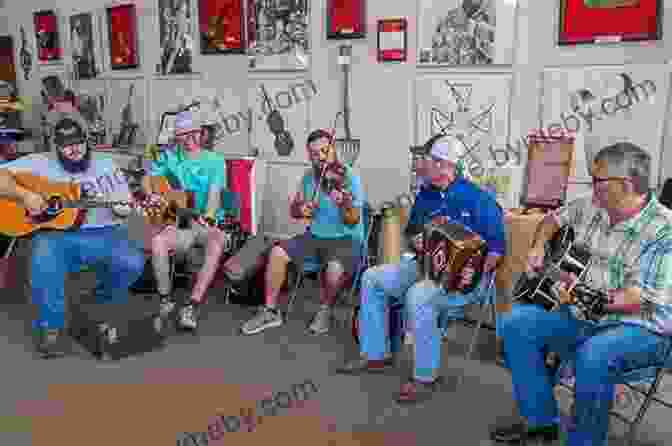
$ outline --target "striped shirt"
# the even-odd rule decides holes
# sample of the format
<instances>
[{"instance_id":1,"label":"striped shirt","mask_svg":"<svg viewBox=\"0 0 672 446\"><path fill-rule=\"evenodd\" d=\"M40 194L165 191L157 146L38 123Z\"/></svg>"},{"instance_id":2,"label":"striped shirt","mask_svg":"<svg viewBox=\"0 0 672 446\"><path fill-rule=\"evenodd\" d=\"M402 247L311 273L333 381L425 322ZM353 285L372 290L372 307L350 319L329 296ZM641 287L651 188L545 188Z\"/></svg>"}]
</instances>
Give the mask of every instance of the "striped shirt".
<instances>
[{"instance_id":1,"label":"striped shirt","mask_svg":"<svg viewBox=\"0 0 672 446\"><path fill-rule=\"evenodd\" d=\"M562 226L569 225L574 228L577 242L582 243L592 252L593 265L587 273L589 284L597 289L608 290L641 287L641 314L609 314L604 320L640 325L657 333L666 334L672 333L672 211L661 204L652 193L647 204L637 215L610 227L609 217L605 210L598 208L594 205L590 196L577 199L555 212L556 221Z\"/></svg>"}]
</instances>

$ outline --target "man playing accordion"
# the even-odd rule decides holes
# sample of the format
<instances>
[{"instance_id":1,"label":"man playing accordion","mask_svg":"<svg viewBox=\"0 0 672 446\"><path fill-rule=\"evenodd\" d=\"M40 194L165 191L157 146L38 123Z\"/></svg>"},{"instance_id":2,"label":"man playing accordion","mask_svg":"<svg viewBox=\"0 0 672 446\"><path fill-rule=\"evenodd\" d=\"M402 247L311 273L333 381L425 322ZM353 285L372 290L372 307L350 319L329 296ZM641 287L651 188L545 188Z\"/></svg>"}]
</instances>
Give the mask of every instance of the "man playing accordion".
<instances>
[{"instance_id":1,"label":"man playing accordion","mask_svg":"<svg viewBox=\"0 0 672 446\"><path fill-rule=\"evenodd\" d=\"M606 445L609 427L609 412L614 395L614 383L622 371L660 365L669 350L672 325L672 211L664 207L649 190L651 157L640 148L630 143L619 143L603 148L592 163L593 195L575 200L547 217L539 227L529 258L529 271L540 270L545 253L545 243L562 227L569 225L592 257L581 284L605 291L609 302L605 304L606 315L594 322L575 317L575 295L570 285L559 282L556 289L560 305L557 311L547 311L538 304L518 304L500 321L507 366L511 369L515 397L525 423L494 428L491 435L495 441L519 442L527 429L527 438L558 438L558 410L553 393L553 382L544 360L546 352L558 353L563 360L573 360L576 380L573 422L569 423L568 444L572 446ZM576 276L560 280L576 282Z\"/></svg>"},{"instance_id":2,"label":"man playing accordion","mask_svg":"<svg viewBox=\"0 0 672 446\"><path fill-rule=\"evenodd\" d=\"M400 349L400 333L388 333L386 314L392 304L405 303L407 316L415 341L415 366L413 379L403 385L397 399L398 403L414 403L433 391L438 380L438 372L441 362L441 334L438 322L461 317L466 304L474 303L482 294L481 290L487 281L483 280L474 291L464 294L459 292L449 293L432 281L419 278L417 260L404 260L399 264L384 265L371 268L364 273L362 281L361 310L359 319L362 358L348 362L336 372L351 374L382 371L394 365L393 355ZM475 232L487 243L488 251L483 268L487 272L493 271L499 259L505 252L505 237L502 211L492 195L455 173L462 145L457 138L450 136L435 141L431 150L432 163L429 169L430 183L423 186L417 194L405 235L414 241L416 251L423 252L422 236L425 226L430 223L443 224L450 220L465 225ZM461 273L461 285L466 286L472 282L474 272L473 268L464 268Z\"/></svg>"}]
</instances>

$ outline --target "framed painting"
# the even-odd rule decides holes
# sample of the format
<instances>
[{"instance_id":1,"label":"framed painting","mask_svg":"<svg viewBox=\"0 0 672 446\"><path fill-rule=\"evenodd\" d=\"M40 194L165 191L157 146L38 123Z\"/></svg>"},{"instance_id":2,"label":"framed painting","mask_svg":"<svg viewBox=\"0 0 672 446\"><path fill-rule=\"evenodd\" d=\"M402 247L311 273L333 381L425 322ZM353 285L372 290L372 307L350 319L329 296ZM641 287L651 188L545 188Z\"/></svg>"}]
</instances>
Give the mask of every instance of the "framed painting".
<instances>
[{"instance_id":1,"label":"framed painting","mask_svg":"<svg viewBox=\"0 0 672 446\"><path fill-rule=\"evenodd\" d=\"M14 46L12 36L0 36L0 80L2 80L14 84L16 83L16 67L14 57Z\"/></svg>"},{"instance_id":2,"label":"framed painting","mask_svg":"<svg viewBox=\"0 0 672 446\"><path fill-rule=\"evenodd\" d=\"M162 75L191 73L194 47L194 23L192 5L192 0L159 0L159 25L161 52L161 61L157 72Z\"/></svg>"},{"instance_id":3,"label":"framed painting","mask_svg":"<svg viewBox=\"0 0 672 446\"><path fill-rule=\"evenodd\" d=\"M629 41L660 40L662 36L662 0L561 0L560 4L559 37L558 41L559 45L570 45L600 43L613 43Z\"/></svg>"},{"instance_id":4,"label":"framed painting","mask_svg":"<svg viewBox=\"0 0 672 446\"><path fill-rule=\"evenodd\" d=\"M45 10L33 13L34 25L34 29L38 51L38 61L41 63L48 63L62 60L63 52L58 26L58 18L56 14L53 10Z\"/></svg>"},{"instance_id":5,"label":"framed painting","mask_svg":"<svg viewBox=\"0 0 672 446\"><path fill-rule=\"evenodd\" d=\"M109 7L106 10L107 16L108 36L110 60L110 68L113 70L119 70L137 68L139 64L137 26L136 8L134 4L126 4L122 5Z\"/></svg>"},{"instance_id":6,"label":"framed painting","mask_svg":"<svg viewBox=\"0 0 672 446\"><path fill-rule=\"evenodd\" d=\"M76 79L88 79L95 78L98 73L96 65L94 35L98 35L94 30L94 25L91 13L82 13L70 16L70 48L73 64L73 72Z\"/></svg>"},{"instance_id":7,"label":"framed painting","mask_svg":"<svg viewBox=\"0 0 672 446\"><path fill-rule=\"evenodd\" d=\"M201 54L244 54L245 50L244 27L244 15L243 0L199 0L199 25L201 44Z\"/></svg>"},{"instance_id":8,"label":"framed painting","mask_svg":"<svg viewBox=\"0 0 672 446\"><path fill-rule=\"evenodd\" d=\"M249 68L256 71L299 70L305 70L309 67L310 39L310 2L306 0L245 0L247 4L247 20Z\"/></svg>"},{"instance_id":9,"label":"framed painting","mask_svg":"<svg viewBox=\"0 0 672 446\"><path fill-rule=\"evenodd\" d=\"M366 0L328 0L327 7L327 39L358 39L365 38L366 34L366 8L365 4Z\"/></svg>"}]
</instances>

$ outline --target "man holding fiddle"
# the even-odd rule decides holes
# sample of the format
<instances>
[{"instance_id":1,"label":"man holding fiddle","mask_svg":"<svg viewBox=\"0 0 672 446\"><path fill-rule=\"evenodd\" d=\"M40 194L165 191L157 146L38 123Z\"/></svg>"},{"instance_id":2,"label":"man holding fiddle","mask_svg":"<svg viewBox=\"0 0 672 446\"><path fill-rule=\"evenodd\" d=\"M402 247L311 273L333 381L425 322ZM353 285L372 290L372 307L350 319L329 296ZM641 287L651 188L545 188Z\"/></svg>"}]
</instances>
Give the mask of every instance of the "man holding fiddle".
<instances>
[{"instance_id":1,"label":"man holding fiddle","mask_svg":"<svg viewBox=\"0 0 672 446\"><path fill-rule=\"evenodd\" d=\"M156 177L166 177L174 188L194 193L194 210L200 215L186 228L178 228L173 225L168 225L152 239L152 260L161 302L161 312L165 317L177 308L176 299L171 294L170 263L169 256L176 252L185 253L196 244L205 246L206 250L205 262L198 274L189 301L178 309L178 328L193 330L198 328L198 313L206 292L216 273L227 241L227 234L212 223L223 217L221 206L221 192L227 186L225 161L221 155L203 149L202 144L204 133L199 113L184 111L176 115L175 132L176 147L163 151L163 158L154 162L150 175ZM152 179L148 176L143 178L143 187L148 203L162 198L154 194Z\"/></svg>"},{"instance_id":2,"label":"man holding fiddle","mask_svg":"<svg viewBox=\"0 0 672 446\"><path fill-rule=\"evenodd\" d=\"M484 287L486 281L482 280L478 287L470 293L449 293L430 280L419 282L417 260L404 260L399 264L373 267L365 272L362 281L360 328L362 358L348 362L336 372L347 374L358 374L364 372L380 372L394 365L392 354L397 352L400 347L399 333L387 333L386 314L393 303L401 301L406 307L406 312L415 341L415 366L412 380L402 385L396 400L400 403L415 403L425 399L436 387L441 359L441 334L438 322L461 317L467 304L474 303L482 294L480 288ZM464 146L455 136L447 136L434 142L430 153L432 162L428 169L429 184L423 185L417 195L406 230L406 236L413 241L417 252L423 252L422 236L425 226L430 223L441 224L452 221L465 225L480 235L487 244L488 252L484 267L484 272L492 272L505 252L505 231L502 211L494 197L455 172ZM474 274L474 268L464 268L461 274L461 289L471 284ZM386 345L389 336L390 346Z\"/></svg>"},{"instance_id":3,"label":"man holding fiddle","mask_svg":"<svg viewBox=\"0 0 672 446\"><path fill-rule=\"evenodd\" d=\"M306 257L318 258L321 265L326 265L321 280L321 306L308 329L315 334L326 333L330 327L333 306L338 292L347 280L359 269L364 232L362 218L363 194L359 177L353 174L350 168L337 161L332 133L319 129L312 132L307 139L307 154L312 166L301 179L298 192L290 205L290 214L294 219L310 219L310 226L305 233L275 245L270 252L266 272L265 305L257 315L243 325L241 330L244 335L258 334L268 328L277 327L283 324L282 316L277 308L278 295L287 275L288 265L291 261L301 270Z\"/></svg>"},{"instance_id":4,"label":"man holding fiddle","mask_svg":"<svg viewBox=\"0 0 672 446\"><path fill-rule=\"evenodd\" d=\"M562 278L556 287L561 305L558 311L548 311L534 304L518 304L501 320L506 362L511 370L515 397L525 423L494 428L491 436L495 441L520 442L522 437L551 439L558 438L558 411L552 388L553 384L544 360L545 352L557 352L562 359L574 361L576 378L573 426L568 433L568 445L573 446L602 446L608 444L609 412L614 395L614 383L622 371L660 365L669 352L672 327L672 211L664 207L649 190L651 158L644 150L630 143L622 142L603 148L592 163L593 195L575 200L547 217L541 224L529 256L529 272L540 270L545 253L545 244L561 227L569 225L574 229L576 240L584 244L592 256L592 263L587 272L586 286L607 293L610 303L606 304L607 315L594 323L576 316L572 304L576 296L569 290L577 277Z\"/></svg>"}]
</instances>

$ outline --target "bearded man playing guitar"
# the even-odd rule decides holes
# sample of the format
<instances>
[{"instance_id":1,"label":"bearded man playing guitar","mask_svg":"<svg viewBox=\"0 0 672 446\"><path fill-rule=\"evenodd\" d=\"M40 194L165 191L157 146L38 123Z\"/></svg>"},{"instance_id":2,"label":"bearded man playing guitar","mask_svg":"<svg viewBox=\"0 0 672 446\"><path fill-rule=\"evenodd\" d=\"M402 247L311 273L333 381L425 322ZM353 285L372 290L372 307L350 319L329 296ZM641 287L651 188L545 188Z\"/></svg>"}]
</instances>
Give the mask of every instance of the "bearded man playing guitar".
<instances>
[{"instance_id":1,"label":"bearded man playing guitar","mask_svg":"<svg viewBox=\"0 0 672 446\"><path fill-rule=\"evenodd\" d=\"M77 271L84 265L94 265L98 267L96 276L99 283L95 293L99 302L123 302L128 299L128 287L141 276L144 264L144 255L141 249L130 241L122 218L129 214L129 205L120 204L110 208L88 210L80 226L67 231L37 232L32 241L31 281L32 289L32 303L38 307L39 314L33 325L37 330L37 350L45 358L66 355L69 349L64 332L65 312L64 305L65 293L64 284L66 273ZM36 175L54 182L71 182L78 185L84 197L100 197L130 203L131 196L126 179L113 161L93 159L91 151L86 143L86 135L82 127L72 119L63 119L54 126L53 141L57 151L48 155L33 154L2 165L0 171L0 197L16 202L26 210L31 217L44 216L48 208L49 190L32 190L17 178L24 173Z\"/></svg>"},{"instance_id":2,"label":"bearded man playing guitar","mask_svg":"<svg viewBox=\"0 0 672 446\"><path fill-rule=\"evenodd\" d=\"M361 308L359 317L361 357L348 362L336 371L342 374L356 374L381 372L394 366L394 355L401 347L401 333L392 333L386 322L386 315L393 304L403 303L415 341L415 365L413 377L401 386L401 390L395 400L399 403L413 404L425 399L434 391L439 380L438 372L441 364L441 330L447 320L463 317L465 305L478 302L483 293L478 288L468 293L449 292L432 281L418 277L418 257L411 260L404 259L401 263L377 266L367 270L362 278ZM408 238L413 241L416 252L423 252L425 226L430 223L439 225L454 221L470 228L482 238L489 249L483 267L484 272L492 272L506 249L503 214L494 197L455 172L460 159L462 143L455 136L447 136L433 142L430 154L432 161L427 170L430 183L423 186L418 193L405 231ZM458 275L462 288L467 288L474 279L474 269L466 266ZM483 287L487 281L481 280L477 287Z\"/></svg>"},{"instance_id":3,"label":"bearded man playing guitar","mask_svg":"<svg viewBox=\"0 0 672 446\"><path fill-rule=\"evenodd\" d=\"M307 155L313 166L304 175L299 185L299 189L290 206L290 214L294 219L310 219L310 226L305 233L279 243L271 249L266 270L265 305L257 315L243 325L241 330L244 335L257 334L269 328L281 326L284 321L277 307L278 295L287 276L288 265L291 261L301 271L305 257L318 258L321 265L326 265L321 284L321 307L308 328L314 334L326 333L330 327L333 306L338 292L344 284L359 268L364 231L361 217L363 194L359 178L353 174L350 167L338 163L332 134L323 129L312 131L307 140ZM335 171L340 171L337 176L345 177L345 186L330 187L325 180Z\"/></svg>"},{"instance_id":4,"label":"bearded man playing guitar","mask_svg":"<svg viewBox=\"0 0 672 446\"><path fill-rule=\"evenodd\" d=\"M553 392L553 380L545 364L545 354L550 351L574 362L575 390L574 413L566 444L570 446L605 446L608 440L609 414L614 396L614 385L623 371L661 366L670 354L672 328L672 212L659 202L650 190L651 156L632 143L622 142L601 149L592 162L593 195L579 198L550 214L542 221L529 254L528 271L543 272L546 244L561 227L569 226L574 230L575 238L592 256L579 284L576 277L559 275L556 289L559 306L556 311L547 311L542 305L517 303L501 320L501 332L504 342L506 364L511 369L514 392L520 414L526 422L496 427L491 434L493 440L506 443L523 442L522 438L553 440L559 437L558 409ZM573 304L578 296L572 291L576 286L587 285L606 294L609 302L604 305L607 314L594 320L578 317Z\"/></svg>"},{"instance_id":5,"label":"bearded man playing guitar","mask_svg":"<svg viewBox=\"0 0 672 446\"><path fill-rule=\"evenodd\" d=\"M152 260L161 302L161 311L164 316L171 314L177 307L175 298L171 296L170 261L169 256L175 252L185 253L196 244L206 246L205 263L199 272L188 303L178 309L178 328L190 330L197 330L199 309L204 300L204 296L219 266L220 259L226 246L227 234L211 222L222 217L221 200L221 193L227 184L225 159L217 153L203 149L202 144L204 133L199 114L189 111L183 111L176 116L175 131L175 140L178 146L163 151L164 158L153 163L151 177L168 177L174 187L194 194L194 211L198 215L187 229L178 228L174 225L168 225L152 239ZM154 190L154 183L149 176L143 178L143 191L150 196L158 192Z\"/></svg>"}]
</instances>

